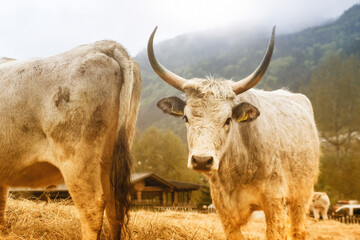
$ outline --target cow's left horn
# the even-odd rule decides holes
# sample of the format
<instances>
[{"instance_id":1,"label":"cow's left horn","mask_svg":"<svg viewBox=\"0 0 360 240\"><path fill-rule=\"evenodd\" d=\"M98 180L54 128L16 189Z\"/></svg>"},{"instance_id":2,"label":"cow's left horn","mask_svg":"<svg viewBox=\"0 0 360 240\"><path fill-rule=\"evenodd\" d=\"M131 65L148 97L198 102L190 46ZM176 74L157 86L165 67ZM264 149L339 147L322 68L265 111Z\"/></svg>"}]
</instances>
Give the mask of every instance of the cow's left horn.
<instances>
[{"instance_id":1,"label":"cow's left horn","mask_svg":"<svg viewBox=\"0 0 360 240\"><path fill-rule=\"evenodd\" d=\"M156 58L154 53L153 46L153 39L157 29L157 26L156 26L149 39L147 48L148 56L151 65L153 69L157 74L157 75L169 84L174 87L181 91L183 91L182 85L183 86L186 81L187 80L179 76L168 70L159 63Z\"/></svg>"},{"instance_id":2,"label":"cow's left horn","mask_svg":"<svg viewBox=\"0 0 360 240\"><path fill-rule=\"evenodd\" d=\"M272 35L265 55L261 63L258 67L252 74L245 78L235 83L234 83L232 88L235 93L238 94L242 93L248 90L253 87L261 80L267 69L269 65L272 55L274 47L275 37L275 29L276 27L274 26L272 31Z\"/></svg>"}]
</instances>

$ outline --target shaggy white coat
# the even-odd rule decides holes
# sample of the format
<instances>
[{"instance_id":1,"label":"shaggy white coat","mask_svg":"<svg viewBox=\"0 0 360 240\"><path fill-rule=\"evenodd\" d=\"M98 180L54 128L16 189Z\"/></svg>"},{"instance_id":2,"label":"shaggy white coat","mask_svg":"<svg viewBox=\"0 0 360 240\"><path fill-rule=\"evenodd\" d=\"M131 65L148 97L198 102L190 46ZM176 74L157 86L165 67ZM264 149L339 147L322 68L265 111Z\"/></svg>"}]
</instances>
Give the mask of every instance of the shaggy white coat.
<instances>
[{"instance_id":1,"label":"shaggy white coat","mask_svg":"<svg viewBox=\"0 0 360 240\"><path fill-rule=\"evenodd\" d=\"M241 227L246 224L252 212L256 210L264 210L267 224L267 239L286 239L285 225L286 211L288 210L291 219L293 239L305 239L305 233L304 222L314 184L317 180L319 155L319 140L311 104L307 97L301 94L292 93L286 90L266 91L252 89L237 96L232 90L232 81L226 80L202 79L193 79L182 85L187 99L184 114L188 118L187 133L189 152L189 161L188 165L191 169L191 156L214 156L214 164L211 172L205 173L210 182L212 199L220 216L226 235L228 239L245 239L241 232ZM255 106L260 112L260 116L252 122L238 122L233 118L229 125L224 125L225 121L232 116L232 108L241 102L247 102Z\"/></svg>"}]
</instances>

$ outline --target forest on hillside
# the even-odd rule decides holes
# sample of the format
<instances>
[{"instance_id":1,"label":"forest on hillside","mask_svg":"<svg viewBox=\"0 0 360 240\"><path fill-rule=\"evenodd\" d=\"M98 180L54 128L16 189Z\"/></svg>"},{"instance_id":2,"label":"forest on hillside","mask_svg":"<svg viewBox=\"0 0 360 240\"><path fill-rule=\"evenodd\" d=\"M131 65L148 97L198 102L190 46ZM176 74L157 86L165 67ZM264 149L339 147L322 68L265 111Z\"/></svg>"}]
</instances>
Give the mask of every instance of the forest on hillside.
<instances>
[{"instance_id":1,"label":"forest on hillside","mask_svg":"<svg viewBox=\"0 0 360 240\"><path fill-rule=\"evenodd\" d=\"M333 204L340 199L360 199L360 9L360 5L355 5L344 13L340 18L325 25L302 30L298 33L276 36L275 51L268 71L257 87L267 90L286 88L294 92L300 92L308 96L312 103L321 140L322 154L320 162L320 174L315 190L328 192ZM183 121L164 114L156 107L156 102L162 98L172 95L182 96L180 92L167 85L154 74L147 61L145 52L135 57L141 66L144 84L138 122L138 131L133 148L135 171L152 171L166 178L204 183L205 179L202 175L187 169L186 133ZM155 50L161 63L176 73L186 78L203 77L211 74L236 81L248 75L259 64L265 51L270 33L260 33L255 31L246 35L238 33L232 36L210 37L203 33L182 36L156 45ZM205 189L204 194L208 194Z\"/></svg>"}]
</instances>

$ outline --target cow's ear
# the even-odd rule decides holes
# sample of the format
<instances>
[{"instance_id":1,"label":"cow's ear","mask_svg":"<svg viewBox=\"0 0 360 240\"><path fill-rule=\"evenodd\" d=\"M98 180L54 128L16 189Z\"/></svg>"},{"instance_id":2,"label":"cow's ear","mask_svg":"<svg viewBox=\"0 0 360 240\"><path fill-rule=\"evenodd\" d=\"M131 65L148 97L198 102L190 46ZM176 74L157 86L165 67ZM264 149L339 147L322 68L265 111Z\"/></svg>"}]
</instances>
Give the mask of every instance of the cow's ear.
<instances>
[{"instance_id":1,"label":"cow's ear","mask_svg":"<svg viewBox=\"0 0 360 240\"><path fill-rule=\"evenodd\" d=\"M184 115L184 108L186 104L185 101L184 101L177 97L173 96L171 97L169 97L161 99L157 104L157 107L161 109L163 112L174 116L179 117Z\"/></svg>"},{"instance_id":2,"label":"cow's ear","mask_svg":"<svg viewBox=\"0 0 360 240\"><path fill-rule=\"evenodd\" d=\"M249 122L255 120L260 114L259 110L254 106L251 104L247 102L243 102L234 107L232 111L232 118L239 122Z\"/></svg>"}]
</instances>

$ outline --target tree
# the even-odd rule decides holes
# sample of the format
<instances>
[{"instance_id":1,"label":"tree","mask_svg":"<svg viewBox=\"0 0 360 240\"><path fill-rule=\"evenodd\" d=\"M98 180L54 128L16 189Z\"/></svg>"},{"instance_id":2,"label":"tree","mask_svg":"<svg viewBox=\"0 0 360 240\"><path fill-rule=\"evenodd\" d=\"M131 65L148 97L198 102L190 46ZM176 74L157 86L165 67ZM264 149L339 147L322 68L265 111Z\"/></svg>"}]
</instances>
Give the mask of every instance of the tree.
<instances>
[{"instance_id":1,"label":"tree","mask_svg":"<svg viewBox=\"0 0 360 240\"><path fill-rule=\"evenodd\" d=\"M353 55L344 59L338 55L333 54L326 58L312 74L308 93L313 105L316 119L320 132L320 137L325 140L325 151L323 159L328 159L329 166L322 164L322 169L333 169L326 174L332 174L333 179L337 180L333 184L335 185L337 197L342 199L344 195L346 175L347 162L354 161L352 160L354 149L353 143L355 138L360 129L360 99L359 95L360 91L360 83L359 79L360 73L360 60ZM333 168L328 168L334 163Z\"/></svg>"},{"instance_id":2,"label":"tree","mask_svg":"<svg viewBox=\"0 0 360 240\"><path fill-rule=\"evenodd\" d=\"M162 177L172 179L188 181L195 181L197 182L200 177L197 173L187 168L187 149L180 138L170 130L161 130L153 126L146 129L142 136L137 135L132 150L134 158L134 170L140 172L145 172L150 171L155 173Z\"/></svg>"},{"instance_id":3,"label":"tree","mask_svg":"<svg viewBox=\"0 0 360 240\"><path fill-rule=\"evenodd\" d=\"M212 202L211 194L208 179L204 177L202 177L201 180L202 185L196 197L196 200L200 207L204 206L205 205L207 206L211 204Z\"/></svg>"}]
</instances>

